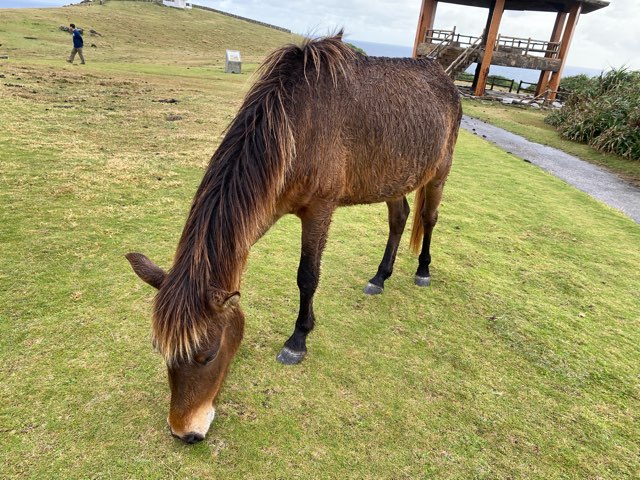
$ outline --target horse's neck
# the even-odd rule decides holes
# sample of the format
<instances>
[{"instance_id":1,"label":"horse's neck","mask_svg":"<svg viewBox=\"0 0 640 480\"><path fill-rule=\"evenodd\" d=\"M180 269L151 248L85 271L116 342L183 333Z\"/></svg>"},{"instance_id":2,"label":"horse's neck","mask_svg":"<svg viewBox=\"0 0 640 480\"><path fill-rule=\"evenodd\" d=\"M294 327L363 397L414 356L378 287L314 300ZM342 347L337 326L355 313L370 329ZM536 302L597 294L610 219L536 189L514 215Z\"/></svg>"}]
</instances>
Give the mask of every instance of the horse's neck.
<instances>
[{"instance_id":1,"label":"horse's neck","mask_svg":"<svg viewBox=\"0 0 640 480\"><path fill-rule=\"evenodd\" d=\"M185 261L189 265L188 269L191 273L191 279L205 277L207 284L211 287L231 292L240 290L241 279L252 245L258 241L275 222L276 218L261 221L250 216L258 211L251 210L247 212L240 212L232 217L236 223L242 222L244 226L243 236L231 235L225 235L214 230L213 235L218 235L210 241L214 247L205 251L194 248L179 255L180 261ZM238 230L237 226L233 229L234 233ZM219 212L213 212L213 218Z\"/></svg>"}]
</instances>

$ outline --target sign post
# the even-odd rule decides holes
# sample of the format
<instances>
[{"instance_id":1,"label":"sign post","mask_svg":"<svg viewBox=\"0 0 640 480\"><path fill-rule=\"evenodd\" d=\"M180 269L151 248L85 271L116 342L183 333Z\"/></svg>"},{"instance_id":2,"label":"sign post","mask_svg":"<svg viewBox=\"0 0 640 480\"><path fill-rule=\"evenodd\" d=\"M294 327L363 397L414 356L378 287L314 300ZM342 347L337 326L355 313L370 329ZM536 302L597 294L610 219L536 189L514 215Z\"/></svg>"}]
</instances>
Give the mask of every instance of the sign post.
<instances>
[{"instance_id":1,"label":"sign post","mask_svg":"<svg viewBox=\"0 0 640 480\"><path fill-rule=\"evenodd\" d=\"M239 51L231 50L226 50L225 73L236 73L241 74L241 57Z\"/></svg>"}]
</instances>

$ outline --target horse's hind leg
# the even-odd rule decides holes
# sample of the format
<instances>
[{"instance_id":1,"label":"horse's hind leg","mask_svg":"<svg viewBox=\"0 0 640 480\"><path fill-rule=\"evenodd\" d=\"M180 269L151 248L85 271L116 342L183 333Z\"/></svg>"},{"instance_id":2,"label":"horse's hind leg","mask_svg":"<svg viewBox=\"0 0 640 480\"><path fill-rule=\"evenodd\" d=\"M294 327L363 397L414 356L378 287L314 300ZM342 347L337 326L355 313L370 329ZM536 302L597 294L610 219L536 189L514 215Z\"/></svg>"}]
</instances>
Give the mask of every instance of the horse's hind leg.
<instances>
[{"instance_id":1,"label":"horse's hind leg","mask_svg":"<svg viewBox=\"0 0 640 480\"><path fill-rule=\"evenodd\" d=\"M383 257L376 274L368 283L364 289L364 293L371 295L382 293L385 280L391 276L400 240L403 233L410 209L405 196L400 199L387 202L388 210L389 232L389 237Z\"/></svg>"},{"instance_id":2,"label":"horse's hind leg","mask_svg":"<svg viewBox=\"0 0 640 480\"><path fill-rule=\"evenodd\" d=\"M424 200L421 215L424 229L422 247L419 257L419 265L416 273L415 280L416 285L425 287L429 285L431 278L429 270L429 266L431 262L430 247L433 230L437 222L438 216L438 208L441 201L445 180L434 180L423 187Z\"/></svg>"},{"instance_id":3,"label":"horse's hind leg","mask_svg":"<svg viewBox=\"0 0 640 480\"><path fill-rule=\"evenodd\" d=\"M279 362L288 365L300 363L306 354L306 338L314 326L315 318L313 310L313 298L319 282L321 257L325 246L332 214L335 208L332 204L316 204L297 213L302 222L302 238L301 255L297 277L297 282L300 293L300 307L293 334L285 343L277 358Z\"/></svg>"}]
</instances>

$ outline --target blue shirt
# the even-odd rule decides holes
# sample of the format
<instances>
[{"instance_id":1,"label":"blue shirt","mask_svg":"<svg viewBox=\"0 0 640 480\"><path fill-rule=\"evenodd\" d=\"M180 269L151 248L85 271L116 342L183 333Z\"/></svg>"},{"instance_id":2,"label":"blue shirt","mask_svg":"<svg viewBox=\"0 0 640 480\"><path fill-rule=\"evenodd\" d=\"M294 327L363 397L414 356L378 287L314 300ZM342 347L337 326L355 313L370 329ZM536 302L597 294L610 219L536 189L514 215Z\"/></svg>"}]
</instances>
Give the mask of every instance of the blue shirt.
<instances>
[{"instance_id":1,"label":"blue shirt","mask_svg":"<svg viewBox=\"0 0 640 480\"><path fill-rule=\"evenodd\" d=\"M74 28L73 33L73 44L74 48L83 48L83 40L79 30Z\"/></svg>"}]
</instances>

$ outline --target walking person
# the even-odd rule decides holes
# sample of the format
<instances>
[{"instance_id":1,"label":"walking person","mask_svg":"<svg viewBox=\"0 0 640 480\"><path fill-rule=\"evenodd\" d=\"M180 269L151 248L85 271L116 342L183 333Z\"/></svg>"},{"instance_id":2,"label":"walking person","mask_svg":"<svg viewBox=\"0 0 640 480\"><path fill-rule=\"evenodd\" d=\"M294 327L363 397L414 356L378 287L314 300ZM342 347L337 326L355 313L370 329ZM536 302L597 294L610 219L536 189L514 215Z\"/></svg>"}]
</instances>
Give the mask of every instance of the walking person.
<instances>
[{"instance_id":1,"label":"walking person","mask_svg":"<svg viewBox=\"0 0 640 480\"><path fill-rule=\"evenodd\" d=\"M71 52L70 56L66 61L70 63L73 63L76 53L80 56L81 64L85 64L85 59L83 55L83 39L80 30L76 28L75 24L71 23L70 26L73 30L73 48Z\"/></svg>"}]
</instances>

